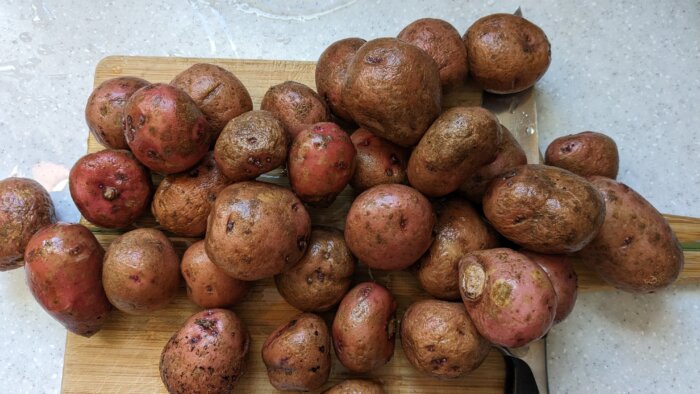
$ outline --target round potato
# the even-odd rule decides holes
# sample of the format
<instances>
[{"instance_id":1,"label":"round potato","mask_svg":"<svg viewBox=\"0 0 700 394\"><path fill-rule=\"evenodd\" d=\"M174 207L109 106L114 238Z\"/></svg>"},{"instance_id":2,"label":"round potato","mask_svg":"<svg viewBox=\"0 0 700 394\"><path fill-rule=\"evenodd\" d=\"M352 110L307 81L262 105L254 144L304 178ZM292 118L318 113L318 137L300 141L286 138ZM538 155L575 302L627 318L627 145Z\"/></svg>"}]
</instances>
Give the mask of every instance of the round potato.
<instances>
[{"instance_id":1,"label":"round potato","mask_svg":"<svg viewBox=\"0 0 700 394\"><path fill-rule=\"evenodd\" d=\"M308 86L294 81L287 81L283 83L273 86L268 90L263 98L260 106L261 110L269 111L281 121L288 134L293 138L307 127L316 123L330 121L330 112L324 100Z\"/></svg>"},{"instance_id":2,"label":"round potato","mask_svg":"<svg viewBox=\"0 0 700 394\"><path fill-rule=\"evenodd\" d=\"M380 384L373 381L358 379L348 379L332 387L324 392L324 394L384 394L385 392Z\"/></svg>"},{"instance_id":3,"label":"round potato","mask_svg":"<svg viewBox=\"0 0 700 394\"><path fill-rule=\"evenodd\" d=\"M407 181L406 169L407 165L407 154L406 150L362 128L360 128L353 133L350 138L356 150L356 164L354 173L350 182L353 188L358 191L363 191L377 185L394 183L403 184Z\"/></svg>"},{"instance_id":4,"label":"round potato","mask_svg":"<svg viewBox=\"0 0 700 394\"><path fill-rule=\"evenodd\" d=\"M578 277L575 271L572 257L564 255L546 255L523 250L519 252L526 256L539 265L547 274L552 284L557 295L557 303L554 324L561 322L570 314L574 307L577 297L578 281Z\"/></svg>"},{"instance_id":5,"label":"round potato","mask_svg":"<svg viewBox=\"0 0 700 394\"><path fill-rule=\"evenodd\" d=\"M349 122L353 120L350 115L343 107L341 94L348 67L358 49L367 42L360 38L347 38L335 42L325 49L319 58L316 67L315 74L316 88L319 95L326 103L332 112L338 117Z\"/></svg>"},{"instance_id":6,"label":"round potato","mask_svg":"<svg viewBox=\"0 0 700 394\"><path fill-rule=\"evenodd\" d=\"M547 148L545 155L545 164L562 168L581 176L587 176L596 175L615 179L618 173L619 165L619 156L617 146L614 140L606 135L598 132L587 131L581 133L560 137L552 141Z\"/></svg>"}]
</instances>

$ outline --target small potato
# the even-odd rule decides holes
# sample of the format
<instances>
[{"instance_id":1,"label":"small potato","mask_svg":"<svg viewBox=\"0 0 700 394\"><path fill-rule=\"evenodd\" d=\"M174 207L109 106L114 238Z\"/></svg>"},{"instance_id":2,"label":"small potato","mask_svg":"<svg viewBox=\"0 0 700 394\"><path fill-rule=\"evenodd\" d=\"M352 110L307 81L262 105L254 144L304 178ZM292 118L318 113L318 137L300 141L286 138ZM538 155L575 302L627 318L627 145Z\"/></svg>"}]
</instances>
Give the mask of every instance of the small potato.
<instances>
[{"instance_id":1,"label":"small potato","mask_svg":"<svg viewBox=\"0 0 700 394\"><path fill-rule=\"evenodd\" d=\"M203 308L221 308L231 306L245 298L251 286L251 282L246 282L230 277L221 269L211 262L205 250L204 241L198 241L191 245L183 255L181 266L181 272L186 282L188 299Z\"/></svg>"},{"instance_id":2,"label":"small potato","mask_svg":"<svg viewBox=\"0 0 700 394\"><path fill-rule=\"evenodd\" d=\"M602 279L619 289L630 292L645 293L656 291L673 283L683 269L684 257L681 246L665 218L644 198L626 185L604 177L592 176L588 178L596 189L602 193L606 207L604 223L597 235L578 255L585 261L590 263Z\"/></svg>"},{"instance_id":3,"label":"small potato","mask_svg":"<svg viewBox=\"0 0 700 394\"><path fill-rule=\"evenodd\" d=\"M34 233L43 227L56 222L55 211L51 198L45 188L35 181L27 178L10 177L0 181L0 272L18 268L23 265L23 257L27 244Z\"/></svg>"},{"instance_id":4,"label":"small potato","mask_svg":"<svg viewBox=\"0 0 700 394\"><path fill-rule=\"evenodd\" d=\"M601 195L590 182L568 171L554 167L533 164L519 166L507 171L492 181L483 199L484 214L488 220L500 234L526 249L545 254L559 254L576 252L589 243L597 233L605 217L605 205Z\"/></svg>"},{"instance_id":5,"label":"small potato","mask_svg":"<svg viewBox=\"0 0 700 394\"><path fill-rule=\"evenodd\" d=\"M384 394L385 392L380 384L373 381L358 379L348 379L332 387L324 392L324 394Z\"/></svg>"},{"instance_id":6,"label":"small potato","mask_svg":"<svg viewBox=\"0 0 700 394\"><path fill-rule=\"evenodd\" d=\"M298 263L275 277L275 282L280 295L291 305L300 310L308 312L320 312L327 311L340 302L350 287L355 267L356 261L346 244L342 232L335 228L319 226L312 229L310 240L306 253Z\"/></svg>"},{"instance_id":7,"label":"small potato","mask_svg":"<svg viewBox=\"0 0 700 394\"><path fill-rule=\"evenodd\" d=\"M237 117L227 124L216 142L214 150L216 160L223 173L233 182L252 180L264 173L273 170L284 163L287 157L287 149L290 139L282 124L272 113L265 111L251 111Z\"/></svg>"},{"instance_id":8,"label":"small potato","mask_svg":"<svg viewBox=\"0 0 700 394\"><path fill-rule=\"evenodd\" d=\"M107 148L118 149L129 149L128 145L124 135L124 123L123 110L126 103L133 93L150 83L140 78L126 76L110 79L102 83L93 91L88 99L85 110L85 117L89 130L98 142Z\"/></svg>"},{"instance_id":9,"label":"small potato","mask_svg":"<svg viewBox=\"0 0 700 394\"><path fill-rule=\"evenodd\" d=\"M413 151L408 162L407 175L411 185L426 195L436 197L445 195L457 190L462 183L482 166L494 160L501 140L501 131L500 124L494 115L489 111L480 107L453 107L442 113L430 127Z\"/></svg>"},{"instance_id":10,"label":"small potato","mask_svg":"<svg viewBox=\"0 0 700 394\"><path fill-rule=\"evenodd\" d=\"M360 192L380 184L386 184L393 183L404 184L407 180L406 170L407 164L407 154L406 150L380 137L376 136L367 130L360 128L353 133L350 138L356 150L356 164L354 173L350 183L355 190Z\"/></svg>"},{"instance_id":11,"label":"small potato","mask_svg":"<svg viewBox=\"0 0 700 394\"><path fill-rule=\"evenodd\" d=\"M89 221L98 226L108 228L123 228L129 226L145 212L150 204L153 187L149 171L137 161L132 153L126 150L117 150L107 149L98 152L85 155L75 163L70 172L69 179L69 185L71 196L82 215Z\"/></svg>"},{"instance_id":12,"label":"small potato","mask_svg":"<svg viewBox=\"0 0 700 394\"><path fill-rule=\"evenodd\" d=\"M552 284L557 295L557 304L554 324L561 322L570 314L574 307L577 297L578 277L575 271L572 257L564 255L547 255L521 250L520 253L526 256L539 265L547 274Z\"/></svg>"},{"instance_id":13,"label":"small potato","mask_svg":"<svg viewBox=\"0 0 700 394\"><path fill-rule=\"evenodd\" d=\"M104 259L102 278L106 294L109 300L117 309L129 314L146 314L161 308L170 302L176 294L180 282L179 267L179 259L167 237L161 232L155 229L142 228L125 233L114 240L110 246Z\"/></svg>"},{"instance_id":14,"label":"small potato","mask_svg":"<svg viewBox=\"0 0 700 394\"><path fill-rule=\"evenodd\" d=\"M46 311L70 331L78 335L89 337L101 329L112 308L103 290L101 273L102 269L104 250L95 237L87 228L78 224L57 223L44 227L33 235L27 246L25 254L25 270L28 286L35 298Z\"/></svg>"},{"instance_id":15,"label":"small potato","mask_svg":"<svg viewBox=\"0 0 700 394\"><path fill-rule=\"evenodd\" d=\"M303 313L296 316L290 321L280 326L267 338L262 347L262 358L267 370L267 375L272 386L281 391L305 391L316 390L325 384L329 377L331 366L331 348L329 331L323 319L313 314Z\"/></svg>"},{"instance_id":16,"label":"small potato","mask_svg":"<svg viewBox=\"0 0 700 394\"><path fill-rule=\"evenodd\" d=\"M324 100L308 86L294 81L288 81L271 87L266 93L262 100L260 108L271 113L281 121L288 134L293 138L307 127L316 123L331 121L330 112Z\"/></svg>"},{"instance_id":17,"label":"small potato","mask_svg":"<svg viewBox=\"0 0 700 394\"><path fill-rule=\"evenodd\" d=\"M557 299L555 290L545 271L526 256L507 248L499 248L472 252L464 256L459 265L459 279L461 296L470 317L480 334L494 344L510 347L522 346L545 335L552 325L556 313Z\"/></svg>"},{"instance_id":18,"label":"small potato","mask_svg":"<svg viewBox=\"0 0 700 394\"><path fill-rule=\"evenodd\" d=\"M619 165L619 156L617 146L614 140L606 135L598 132L588 131L557 138L550 143L545 154L545 164L562 168L584 177L594 175L615 179L618 173Z\"/></svg>"},{"instance_id":19,"label":"small potato","mask_svg":"<svg viewBox=\"0 0 700 394\"><path fill-rule=\"evenodd\" d=\"M209 309L192 315L170 339L162 351L159 368L162 381L169 393L231 393L235 388L236 384L245 371L245 362L250 346L250 338L247 328L233 311L222 309Z\"/></svg>"},{"instance_id":20,"label":"small potato","mask_svg":"<svg viewBox=\"0 0 700 394\"><path fill-rule=\"evenodd\" d=\"M360 38L346 38L335 42L325 49L319 58L316 67L315 73L316 89L320 97L322 97L332 112L338 117L349 122L353 120L350 115L343 106L341 95L348 67L358 49L367 42Z\"/></svg>"},{"instance_id":21,"label":"small potato","mask_svg":"<svg viewBox=\"0 0 700 394\"><path fill-rule=\"evenodd\" d=\"M325 207L329 206L350 181L354 172L356 151L348 134L334 123L327 122L325 123L318 123L306 128L295 137L289 152L288 166L289 178L292 189L301 200L311 205Z\"/></svg>"},{"instance_id":22,"label":"small potato","mask_svg":"<svg viewBox=\"0 0 700 394\"><path fill-rule=\"evenodd\" d=\"M491 345L478 332L462 304L435 300L423 300L411 304L404 314L401 323L401 341L405 356L416 369L435 378L444 379L450 379L462 376L474 370L480 366L490 351Z\"/></svg>"},{"instance_id":23,"label":"small potato","mask_svg":"<svg viewBox=\"0 0 700 394\"><path fill-rule=\"evenodd\" d=\"M387 363L393 357L396 329L396 320L395 316L397 305L395 298L387 289L373 282L365 282L357 285L344 297L336 313L332 327L332 337L336 355L340 362L349 370L356 373L366 373L376 369Z\"/></svg>"},{"instance_id":24,"label":"small potato","mask_svg":"<svg viewBox=\"0 0 700 394\"><path fill-rule=\"evenodd\" d=\"M448 300L460 300L458 281L458 264L463 255L472 251L495 248L499 243L498 235L483 219L479 213L466 201L457 197L451 197L444 201L436 202L434 206L437 213L437 223L435 227L435 239L429 249L417 263L416 276L421 287L427 292L436 298Z\"/></svg>"},{"instance_id":25,"label":"small potato","mask_svg":"<svg viewBox=\"0 0 700 394\"><path fill-rule=\"evenodd\" d=\"M406 268L418 260L428 249L433 239L432 233L436 218L429 201L416 190L407 186L394 184L376 186L362 193L353 201L346 218L345 239L349 248L361 262L371 268L383 270L400 270Z\"/></svg>"}]
</instances>

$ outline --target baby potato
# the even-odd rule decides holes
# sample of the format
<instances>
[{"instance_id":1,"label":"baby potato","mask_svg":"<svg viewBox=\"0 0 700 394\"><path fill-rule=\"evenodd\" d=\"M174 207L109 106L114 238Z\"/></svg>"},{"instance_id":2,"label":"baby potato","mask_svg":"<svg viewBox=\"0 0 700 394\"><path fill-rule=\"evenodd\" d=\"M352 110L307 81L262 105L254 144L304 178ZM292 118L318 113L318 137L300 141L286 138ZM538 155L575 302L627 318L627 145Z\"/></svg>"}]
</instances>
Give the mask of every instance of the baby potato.
<instances>
[{"instance_id":1,"label":"baby potato","mask_svg":"<svg viewBox=\"0 0 700 394\"><path fill-rule=\"evenodd\" d=\"M380 384L370 380L354 379L348 379L325 391L324 394L384 394L385 392Z\"/></svg>"},{"instance_id":2,"label":"baby potato","mask_svg":"<svg viewBox=\"0 0 700 394\"><path fill-rule=\"evenodd\" d=\"M524 250L521 250L520 253L526 256L541 267L547 274L552 284L557 295L557 303L554 324L557 324L565 319L570 314L574 307L577 298L578 278L574 268L573 258L565 255L546 255Z\"/></svg>"},{"instance_id":3,"label":"baby potato","mask_svg":"<svg viewBox=\"0 0 700 394\"><path fill-rule=\"evenodd\" d=\"M292 81L286 81L286 82L273 86L267 91L263 98L260 106L261 110L268 111L281 121L285 129L292 139L296 137L301 131L312 125L317 123L331 121L330 112L324 100L314 91L309 87L303 84Z\"/></svg>"},{"instance_id":4,"label":"baby potato","mask_svg":"<svg viewBox=\"0 0 700 394\"><path fill-rule=\"evenodd\" d=\"M366 40L359 38L346 38L335 42L325 49L319 58L316 67L315 73L316 89L320 97L322 97L334 115L346 121L351 122L352 120L351 116L343 106L341 97L342 89L346 77L347 69L355 54L360 47L366 43Z\"/></svg>"},{"instance_id":5,"label":"baby potato","mask_svg":"<svg viewBox=\"0 0 700 394\"><path fill-rule=\"evenodd\" d=\"M360 192L380 184L396 183L401 184L406 183L407 179L406 171L408 154L405 149L371 133L363 128L358 128L350 137L353 144L356 150L356 166L350 183L355 190Z\"/></svg>"},{"instance_id":6,"label":"baby potato","mask_svg":"<svg viewBox=\"0 0 700 394\"><path fill-rule=\"evenodd\" d=\"M550 143L545 154L545 164L565 169L583 177L595 175L615 179L619 168L619 156L617 146L614 140L605 134L589 131L557 138Z\"/></svg>"}]
</instances>

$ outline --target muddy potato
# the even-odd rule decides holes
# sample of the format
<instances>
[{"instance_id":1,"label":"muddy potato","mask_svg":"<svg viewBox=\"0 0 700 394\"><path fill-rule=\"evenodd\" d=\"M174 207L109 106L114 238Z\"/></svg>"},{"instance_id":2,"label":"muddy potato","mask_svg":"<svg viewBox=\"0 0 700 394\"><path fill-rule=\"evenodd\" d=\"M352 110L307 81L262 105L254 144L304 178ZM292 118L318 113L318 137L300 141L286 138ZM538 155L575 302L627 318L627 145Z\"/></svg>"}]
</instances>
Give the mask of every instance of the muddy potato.
<instances>
[{"instance_id":1,"label":"muddy potato","mask_svg":"<svg viewBox=\"0 0 700 394\"><path fill-rule=\"evenodd\" d=\"M105 256L102 277L104 288L110 303L123 312L130 314L145 314L161 308L170 302L175 296L180 283L179 266L179 259L167 237L161 232L155 229L141 228L126 233L115 239L109 247Z\"/></svg>"},{"instance_id":2,"label":"muddy potato","mask_svg":"<svg viewBox=\"0 0 700 394\"><path fill-rule=\"evenodd\" d=\"M393 355L397 325L395 316L397 305L394 296L384 287L372 282L365 282L357 285L344 297L336 313L332 327L332 335L335 352L338 359L349 371L356 373L366 373L376 369L387 363Z\"/></svg>"},{"instance_id":3,"label":"muddy potato","mask_svg":"<svg viewBox=\"0 0 700 394\"><path fill-rule=\"evenodd\" d=\"M447 110L440 115L430 127L411 154L408 164L407 171L408 179L411 185L428 196L443 196L457 190L462 183L482 166L492 161L496 156L501 139L501 131L500 124L494 115L489 111L480 107L455 107Z\"/></svg>"},{"instance_id":4,"label":"muddy potato","mask_svg":"<svg viewBox=\"0 0 700 394\"><path fill-rule=\"evenodd\" d=\"M403 147L415 145L441 111L442 94L438 67L427 53L415 46L394 38L380 38L368 42L359 49L348 67L346 78L342 91L342 104L358 125L383 138Z\"/></svg>"},{"instance_id":5,"label":"muddy potato","mask_svg":"<svg viewBox=\"0 0 700 394\"><path fill-rule=\"evenodd\" d=\"M327 311L340 302L350 287L356 263L355 257L351 253L340 230L329 227L319 226L313 228L311 234L306 254L294 266L275 276L275 284L281 296L291 305L300 310L308 312L320 312Z\"/></svg>"},{"instance_id":6,"label":"muddy potato","mask_svg":"<svg viewBox=\"0 0 700 394\"><path fill-rule=\"evenodd\" d=\"M547 148L545 155L545 164L563 168L583 177L594 175L615 179L619 168L619 156L617 146L614 140L605 134L589 131L560 137L552 141Z\"/></svg>"},{"instance_id":7,"label":"muddy potato","mask_svg":"<svg viewBox=\"0 0 700 394\"><path fill-rule=\"evenodd\" d=\"M186 320L183 325L169 340L162 351L159 366L161 379L169 393L229 393L233 391L238 381L246 370L245 362L250 346L250 338L247 328L233 311L222 309L209 309L195 314Z\"/></svg>"},{"instance_id":8,"label":"muddy potato","mask_svg":"<svg viewBox=\"0 0 700 394\"><path fill-rule=\"evenodd\" d=\"M363 191L377 185L382 184L394 183L403 184L407 181L406 169L408 156L406 150L360 127L350 137L353 144L356 150L356 164L354 173L350 182L353 188L358 191Z\"/></svg>"},{"instance_id":9,"label":"muddy potato","mask_svg":"<svg viewBox=\"0 0 700 394\"><path fill-rule=\"evenodd\" d=\"M309 87L303 84L292 81L288 81L271 87L266 93L262 100L260 108L271 113L281 121L288 134L293 138L307 127L316 123L330 121L330 112L324 100L314 91Z\"/></svg>"},{"instance_id":10,"label":"muddy potato","mask_svg":"<svg viewBox=\"0 0 700 394\"><path fill-rule=\"evenodd\" d=\"M574 307L577 298L578 278L574 268L574 258L564 255L546 255L524 250L519 251L541 267L547 274L552 284L557 295L557 303L554 324L561 322L570 314Z\"/></svg>"},{"instance_id":11,"label":"muddy potato","mask_svg":"<svg viewBox=\"0 0 700 394\"><path fill-rule=\"evenodd\" d=\"M326 394L384 394L385 392L380 384L370 380L354 379L348 379L330 388L323 393Z\"/></svg>"},{"instance_id":12,"label":"muddy potato","mask_svg":"<svg viewBox=\"0 0 700 394\"><path fill-rule=\"evenodd\" d=\"M267 338L262 346L262 358L267 370L267 375L272 386L281 391L308 391L318 389L325 384L329 377L331 366L331 347L329 330L324 320L315 314L303 313L296 316L290 321L280 326L271 334Z\"/></svg>"},{"instance_id":13,"label":"muddy potato","mask_svg":"<svg viewBox=\"0 0 700 394\"><path fill-rule=\"evenodd\" d=\"M321 96L329 108L336 116L346 121L352 121L350 114L344 109L341 98L342 88L346 77L347 69L355 54L360 47L366 43L366 40L359 38L346 38L335 42L325 49L319 58L316 67L315 73L316 89L320 97Z\"/></svg>"},{"instance_id":14,"label":"muddy potato","mask_svg":"<svg viewBox=\"0 0 700 394\"><path fill-rule=\"evenodd\" d=\"M543 165L522 165L511 169L494 179L487 190L483 200L483 208L486 218L500 234L526 249L545 254L559 254L576 252L590 242L597 233L605 217L605 206L601 194L590 182L566 170Z\"/></svg>"},{"instance_id":15,"label":"muddy potato","mask_svg":"<svg viewBox=\"0 0 700 394\"><path fill-rule=\"evenodd\" d=\"M11 177L0 181L0 272L18 268L23 265L23 257L27 244L34 233L43 227L56 222L55 211L52 201L46 189L37 182L26 178Z\"/></svg>"}]
</instances>

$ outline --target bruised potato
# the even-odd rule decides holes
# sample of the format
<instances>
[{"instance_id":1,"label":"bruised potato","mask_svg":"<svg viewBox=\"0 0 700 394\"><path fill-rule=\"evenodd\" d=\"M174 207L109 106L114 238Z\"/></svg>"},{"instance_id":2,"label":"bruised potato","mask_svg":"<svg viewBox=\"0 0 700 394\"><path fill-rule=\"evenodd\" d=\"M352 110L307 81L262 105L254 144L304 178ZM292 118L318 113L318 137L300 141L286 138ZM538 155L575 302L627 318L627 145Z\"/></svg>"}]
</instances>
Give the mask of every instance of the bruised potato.
<instances>
[{"instance_id":1,"label":"bruised potato","mask_svg":"<svg viewBox=\"0 0 700 394\"><path fill-rule=\"evenodd\" d=\"M604 134L590 131L560 137L552 141L547 148L545 155L545 164L563 168L583 177L595 175L615 179L619 168L619 156L617 146L613 139Z\"/></svg>"},{"instance_id":2,"label":"bruised potato","mask_svg":"<svg viewBox=\"0 0 700 394\"><path fill-rule=\"evenodd\" d=\"M348 379L325 391L324 394L384 394L385 392L380 384L370 380L354 379Z\"/></svg>"},{"instance_id":3,"label":"bruised potato","mask_svg":"<svg viewBox=\"0 0 700 394\"><path fill-rule=\"evenodd\" d=\"M380 184L396 183L401 184L406 183L407 177L406 173L407 161L407 153L405 149L377 136L362 128L360 128L353 133L350 137L353 144L356 150L356 166L350 183L355 190L360 192Z\"/></svg>"},{"instance_id":4,"label":"bruised potato","mask_svg":"<svg viewBox=\"0 0 700 394\"><path fill-rule=\"evenodd\" d=\"M524 250L519 251L541 267L548 276L554 288L557 298L557 303L554 324L561 322L570 314L574 307L577 298L578 278L574 268L573 258L565 255L546 255Z\"/></svg>"},{"instance_id":5,"label":"bruised potato","mask_svg":"<svg viewBox=\"0 0 700 394\"><path fill-rule=\"evenodd\" d=\"M321 122L326 122L330 121L330 112L326 104L320 96L309 87L303 84L292 81L286 81L286 82L273 86L267 91L262 100L260 108L271 113L281 121L288 134L293 138L303 130L309 126Z\"/></svg>"},{"instance_id":6,"label":"bruised potato","mask_svg":"<svg viewBox=\"0 0 700 394\"><path fill-rule=\"evenodd\" d=\"M360 47L366 43L366 40L359 38L346 38L335 42L325 49L319 58L316 66L315 75L316 89L319 95L326 103L333 114L346 121L352 121L350 114L346 111L342 103L342 88L346 77L347 69L355 54Z\"/></svg>"}]
</instances>

